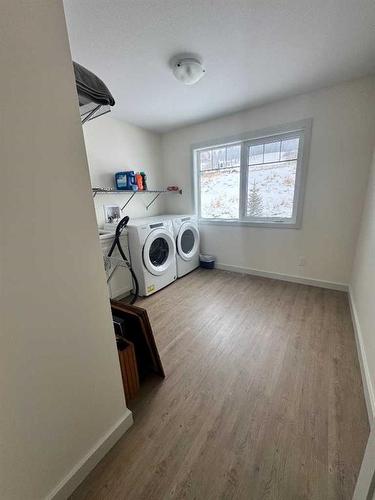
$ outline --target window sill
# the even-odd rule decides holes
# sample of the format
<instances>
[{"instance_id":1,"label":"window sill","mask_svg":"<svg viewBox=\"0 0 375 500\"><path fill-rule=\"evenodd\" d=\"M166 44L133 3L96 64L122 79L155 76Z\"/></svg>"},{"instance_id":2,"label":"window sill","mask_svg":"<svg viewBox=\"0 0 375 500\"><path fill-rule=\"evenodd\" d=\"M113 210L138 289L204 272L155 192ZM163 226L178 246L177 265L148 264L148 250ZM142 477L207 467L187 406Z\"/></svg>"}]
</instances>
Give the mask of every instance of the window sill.
<instances>
[{"instance_id":1,"label":"window sill","mask_svg":"<svg viewBox=\"0 0 375 500\"><path fill-rule=\"evenodd\" d=\"M198 220L199 224L206 225L230 226L235 227L239 227L244 226L256 228L277 229L301 229L301 224L296 222L281 222L277 221L273 222L257 222L242 220L231 220L221 219L223 220L215 219L205 219L199 218Z\"/></svg>"}]
</instances>

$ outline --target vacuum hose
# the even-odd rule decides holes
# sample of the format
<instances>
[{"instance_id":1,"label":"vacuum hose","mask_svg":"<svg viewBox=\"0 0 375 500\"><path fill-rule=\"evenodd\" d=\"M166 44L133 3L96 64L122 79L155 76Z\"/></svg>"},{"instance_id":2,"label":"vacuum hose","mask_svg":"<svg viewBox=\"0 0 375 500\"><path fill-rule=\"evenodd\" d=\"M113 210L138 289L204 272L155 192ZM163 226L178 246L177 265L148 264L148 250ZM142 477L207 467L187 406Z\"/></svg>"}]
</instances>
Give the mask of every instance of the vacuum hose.
<instances>
[{"instance_id":1,"label":"vacuum hose","mask_svg":"<svg viewBox=\"0 0 375 500\"><path fill-rule=\"evenodd\" d=\"M117 245L120 254L122 258L126 263L132 277L134 285L134 291L133 296L129 304L134 304L138 297L139 293L139 286L138 281L134 272L124 252L120 242L120 237L123 231L127 225L130 217L126 216L122 219L121 219L116 228L114 240L108 253L108 257L111 257L114 250Z\"/></svg>"}]
</instances>

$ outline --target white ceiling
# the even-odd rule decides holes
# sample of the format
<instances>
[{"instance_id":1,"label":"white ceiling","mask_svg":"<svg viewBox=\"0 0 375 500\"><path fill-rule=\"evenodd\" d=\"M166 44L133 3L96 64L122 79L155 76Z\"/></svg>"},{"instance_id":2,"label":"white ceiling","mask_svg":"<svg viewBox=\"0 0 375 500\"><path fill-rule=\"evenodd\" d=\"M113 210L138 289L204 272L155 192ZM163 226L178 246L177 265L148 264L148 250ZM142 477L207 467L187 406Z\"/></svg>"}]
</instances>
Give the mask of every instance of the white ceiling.
<instances>
[{"instance_id":1,"label":"white ceiling","mask_svg":"<svg viewBox=\"0 0 375 500\"><path fill-rule=\"evenodd\" d=\"M375 72L375 0L64 0L73 59L90 69L105 81L116 99L113 115L140 126L161 132L277 99ZM195 86L188 87L175 80L168 65L170 58L181 51L201 55L207 71L206 76Z\"/></svg>"}]
</instances>

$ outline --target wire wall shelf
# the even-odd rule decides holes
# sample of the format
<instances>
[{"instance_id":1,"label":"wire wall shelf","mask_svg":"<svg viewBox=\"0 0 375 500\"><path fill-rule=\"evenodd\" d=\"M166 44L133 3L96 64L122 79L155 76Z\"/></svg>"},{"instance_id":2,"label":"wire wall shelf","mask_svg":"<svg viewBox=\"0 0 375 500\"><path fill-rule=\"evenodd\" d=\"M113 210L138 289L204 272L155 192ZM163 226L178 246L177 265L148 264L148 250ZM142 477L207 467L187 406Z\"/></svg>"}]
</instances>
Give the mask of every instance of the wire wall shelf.
<instances>
[{"instance_id":1,"label":"wire wall shelf","mask_svg":"<svg viewBox=\"0 0 375 500\"><path fill-rule=\"evenodd\" d=\"M174 191L170 190L149 190L151 189L137 191L123 190L118 190L114 188L102 188L96 187L92 189L94 199L98 194L109 194L126 195L130 195L129 199L126 202L121 209L122 212L125 208L131 201L135 195L145 195L149 194L154 195L151 201L146 205L147 211L149 208L156 200L161 194L182 194L182 189Z\"/></svg>"}]
</instances>

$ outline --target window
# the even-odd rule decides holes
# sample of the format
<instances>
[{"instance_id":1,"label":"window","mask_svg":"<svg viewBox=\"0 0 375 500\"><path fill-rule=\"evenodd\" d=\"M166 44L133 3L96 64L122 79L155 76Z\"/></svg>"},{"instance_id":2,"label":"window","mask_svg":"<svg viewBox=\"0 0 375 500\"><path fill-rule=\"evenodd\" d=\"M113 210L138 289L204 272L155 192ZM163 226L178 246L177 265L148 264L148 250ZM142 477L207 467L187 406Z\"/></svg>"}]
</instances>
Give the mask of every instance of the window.
<instances>
[{"instance_id":1,"label":"window","mask_svg":"<svg viewBox=\"0 0 375 500\"><path fill-rule=\"evenodd\" d=\"M238 218L239 199L240 187L240 169L241 145L237 144L206 150L198 151L198 164L200 168L199 177L199 186L201 206L200 217L207 219L234 219Z\"/></svg>"},{"instance_id":2,"label":"window","mask_svg":"<svg viewBox=\"0 0 375 500\"><path fill-rule=\"evenodd\" d=\"M299 127L282 127L272 134L266 134L260 137L245 139L225 144L194 149L194 162L196 185L196 203L200 220L204 222L241 223L243 224L280 227L299 227L302 215L303 187L306 168L308 147L311 131L311 120L298 123Z\"/></svg>"}]
</instances>

